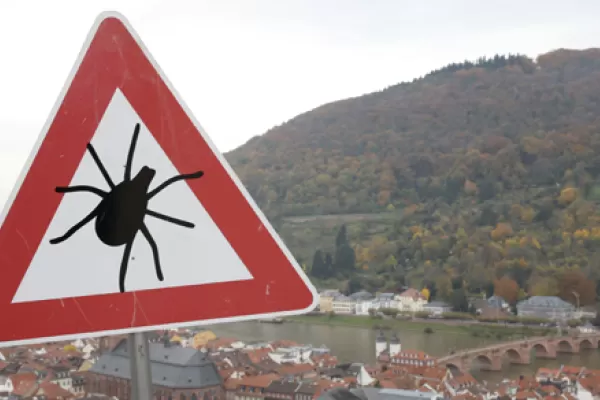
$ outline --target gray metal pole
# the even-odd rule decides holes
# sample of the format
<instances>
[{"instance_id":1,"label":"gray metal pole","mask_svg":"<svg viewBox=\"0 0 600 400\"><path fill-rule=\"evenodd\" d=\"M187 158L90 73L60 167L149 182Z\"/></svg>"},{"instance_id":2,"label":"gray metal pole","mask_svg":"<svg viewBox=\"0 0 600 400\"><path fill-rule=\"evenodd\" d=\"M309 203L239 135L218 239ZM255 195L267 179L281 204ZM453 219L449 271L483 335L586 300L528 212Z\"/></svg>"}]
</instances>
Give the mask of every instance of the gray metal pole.
<instances>
[{"instance_id":1,"label":"gray metal pole","mask_svg":"<svg viewBox=\"0 0 600 400\"><path fill-rule=\"evenodd\" d=\"M153 393L151 377L151 369L149 349L148 339L145 333L142 332L138 333L133 333L128 335L128 346L130 357L131 383L131 400L149 400L153 398Z\"/></svg>"}]
</instances>

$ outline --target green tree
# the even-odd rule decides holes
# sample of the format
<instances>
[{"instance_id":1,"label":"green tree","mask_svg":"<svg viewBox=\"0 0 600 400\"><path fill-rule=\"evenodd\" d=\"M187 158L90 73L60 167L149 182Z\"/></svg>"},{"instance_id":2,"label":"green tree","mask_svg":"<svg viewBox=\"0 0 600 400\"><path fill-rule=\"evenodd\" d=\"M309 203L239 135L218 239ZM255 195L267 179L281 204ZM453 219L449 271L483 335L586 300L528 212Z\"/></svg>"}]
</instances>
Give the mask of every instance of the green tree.
<instances>
[{"instance_id":1,"label":"green tree","mask_svg":"<svg viewBox=\"0 0 600 400\"><path fill-rule=\"evenodd\" d=\"M335 244L335 248L339 248L345 245L348 245L347 233L347 229L345 224L343 224L340 228L337 234Z\"/></svg>"},{"instance_id":2,"label":"green tree","mask_svg":"<svg viewBox=\"0 0 600 400\"><path fill-rule=\"evenodd\" d=\"M345 270L352 271L355 269L355 254L354 249L347 245L344 245L339 248L336 251L334 265L336 271L341 271Z\"/></svg>"},{"instance_id":3,"label":"green tree","mask_svg":"<svg viewBox=\"0 0 600 400\"><path fill-rule=\"evenodd\" d=\"M326 263L321 249L317 249L314 254L313 261L311 269L311 273L314 277L321 278L327 278L329 275L329 269Z\"/></svg>"},{"instance_id":4,"label":"green tree","mask_svg":"<svg viewBox=\"0 0 600 400\"><path fill-rule=\"evenodd\" d=\"M364 287L362 281L362 280L355 276L354 276L349 279L348 284L348 294L351 294L359 291L363 289Z\"/></svg>"},{"instance_id":5,"label":"green tree","mask_svg":"<svg viewBox=\"0 0 600 400\"><path fill-rule=\"evenodd\" d=\"M356 259L355 251L350 245L347 239L347 235L346 226L342 225L340 228L336 237L335 247L334 268L337 271L352 271L355 269Z\"/></svg>"},{"instance_id":6,"label":"green tree","mask_svg":"<svg viewBox=\"0 0 600 400\"><path fill-rule=\"evenodd\" d=\"M450 298L450 304L455 312L468 312L469 308L469 304L464 288L454 289Z\"/></svg>"}]
</instances>

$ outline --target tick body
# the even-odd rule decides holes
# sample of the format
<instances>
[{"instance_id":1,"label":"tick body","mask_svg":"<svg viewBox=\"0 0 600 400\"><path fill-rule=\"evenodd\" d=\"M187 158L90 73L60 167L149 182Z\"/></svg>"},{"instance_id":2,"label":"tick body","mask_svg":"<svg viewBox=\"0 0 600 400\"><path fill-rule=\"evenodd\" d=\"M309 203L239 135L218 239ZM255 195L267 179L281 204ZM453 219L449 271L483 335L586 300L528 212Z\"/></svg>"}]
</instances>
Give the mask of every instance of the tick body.
<instances>
[{"instance_id":1,"label":"tick body","mask_svg":"<svg viewBox=\"0 0 600 400\"><path fill-rule=\"evenodd\" d=\"M161 184L151 191L149 189L156 172L147 166L143 166L134 178L130 177L134 153L140 129L140 123L135 126L128 154L123 181L115 185L90 142L87 147L96 164L110 188L108 192L95 187L84 185L65 187L56 187L56 192L60 193L83 192L93 193L101 198L99 204L86 216L79 222L72 227L62 236L50 240L50 244L57 244L66 240L88 223L95 219L95 232L100 241L106 245L115 247L125 245L119 275L119 292L125 292L125 279L132 246L138 232L141 232L150 245L153 255L155 269L157 277L160 281L164 280L157 246L144 221L145 217L149 216L187 228L193 228L195 224L148 209L149 200L168 186L180 180L195 179L204 176L202 171L174 176Z\"/></svg>"},{"instance_id":2,"label":"tick body","mask_svg":"<svg viewBox=\"0 0 600 400\"><path fill-rule=\"evenodd\" d=\"M98 206L98 215L95 221L95 230L98 237L104 244L111 246L118 246L123 245L133 240L137 232L143 227L148 203L148 190L151 182L155 174L154 170L144 166L136 176L130 181L124 181L119 184L102 200Z\"/></svg>"}]
</instances>

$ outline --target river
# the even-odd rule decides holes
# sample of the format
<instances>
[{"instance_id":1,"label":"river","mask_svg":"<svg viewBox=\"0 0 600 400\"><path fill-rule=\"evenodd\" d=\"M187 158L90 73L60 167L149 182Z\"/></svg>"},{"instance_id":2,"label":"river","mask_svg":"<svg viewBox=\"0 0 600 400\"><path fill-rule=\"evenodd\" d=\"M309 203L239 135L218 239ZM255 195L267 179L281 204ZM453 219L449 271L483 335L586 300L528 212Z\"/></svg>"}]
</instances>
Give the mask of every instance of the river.
<instances>
[{"instance_id":1,"label":"river","mask_svg":"<svg viewBox=\"0 0 600 400\"><path fill-rule=\"evenodd\" d=\"M274 324L254 322L224 324L204 327L211 330L219 337L231 337L249 341L271 341L281 339L288 339L304 344L310 344L316 346L325 345L336 355L341 362L358 362L375 363L375 340L377 332L371 329L339 326L315 325L289 322L281 324ZM461 349L479 347L498 342L496 340L474 337L468 334L444 332L438 332L431 334L425 334L419 330L408 330L396 332L404 348L424 351L433 356L440 356L447 355L450 348ZM472 371L476 378L492 382L497 381L504 377L510 377L514 378L520 375L532 375L539 367L558 367L562 364L587 367L600 369L600 350L593 349L585 351L581 354L560 354L556 360L535 360L529 365L512 365L504 368L502 373L494 372ZM389 337L393 333L388 331L384 333Z\"/></svg>"}]
</instances>

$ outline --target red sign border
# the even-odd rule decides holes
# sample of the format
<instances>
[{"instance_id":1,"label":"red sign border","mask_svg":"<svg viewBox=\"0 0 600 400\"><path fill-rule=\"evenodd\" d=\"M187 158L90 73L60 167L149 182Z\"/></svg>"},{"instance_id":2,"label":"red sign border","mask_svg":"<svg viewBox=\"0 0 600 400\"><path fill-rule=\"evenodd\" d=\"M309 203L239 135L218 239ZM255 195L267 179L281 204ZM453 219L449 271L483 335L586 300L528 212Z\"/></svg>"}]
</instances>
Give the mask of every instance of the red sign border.
<instances>
[{"instance_id":1,"label":"red sign border","mask_svg":"<svg viewBox=\"0 0 600 400\"><path fill-rule=\"evenodd\" d=\"M3 267L4 290L0 291L0 307L4 327L0 332L0 346L34 343L109 334L128 333L164 328L199 325L302 314L314 310L318 296L314 287L225 160L179 96L125 17L115 12L105 12L98 16L70 75L2 213L0 232L0 262ZM67 185L71 180L111 98L117 88L122 91L179 172L196 171L200 167L205 173L202 179L186 182L235 250L254 278L250 280L19 303L11 302L63 197L54 192L54 187Z\"/></svg>"}]
</instances>

